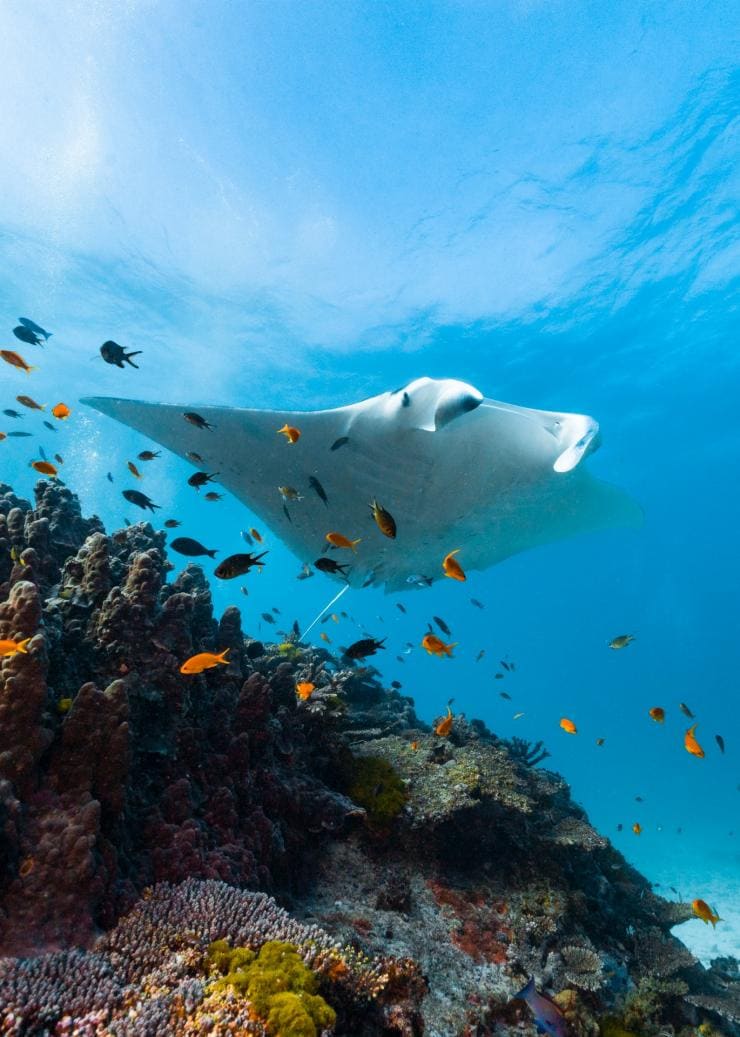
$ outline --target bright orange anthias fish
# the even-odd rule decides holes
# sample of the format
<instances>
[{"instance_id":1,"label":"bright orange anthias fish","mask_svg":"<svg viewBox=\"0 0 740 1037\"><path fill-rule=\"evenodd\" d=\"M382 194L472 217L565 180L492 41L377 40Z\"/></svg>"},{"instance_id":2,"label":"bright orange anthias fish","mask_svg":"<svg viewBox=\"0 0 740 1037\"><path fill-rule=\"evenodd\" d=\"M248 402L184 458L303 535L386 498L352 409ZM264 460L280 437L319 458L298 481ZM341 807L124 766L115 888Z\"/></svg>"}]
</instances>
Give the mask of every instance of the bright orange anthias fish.
<instances>
[{"instance_id":1,"label":"bright orange anthias fish","mask_svg":"<svg viewBox=\"0 0 740 1037\"><path fill-rule=\"evenodd\" d=\"M663 723L665 719L665 710L661 707L651 707L648 712L650 717L657 723Z\"/></svg>"},{"instance_id":2,"label":"bright orange anthias fish","mask_svg":"<svg viewBox=\"0 0 740 1037\"><path fill-rule=\"evenodd\" d=\"M447 710L447 714L434 728L434 732L437 736L445 738L449 736L454 722L454 717L448 704Z\"/></svg>"},{"instance_id":3,"label":"bright orange anthias fish","mask_svg":"<svg viewBox=\"0 0 740 1037\"><path fill-rule=\"evenodd\" d=\"M229 661L226 657L229 650L228 648L219 653L202 652L195 655L186 660L180 667L180 672L189 675L199 674L208 669L214 668L220 664L227 665Z\"/></svg>"},{"instance_id":4,"label":"bright orange anthias fish","mask_svg":"<svg viewBox=\"0 0 740 1037\"><path fill-rule=\"evenodd\" d=\"M454 557L462 549L457 549L447 554L443 560L442 565L443 570L446 576L461 582L466 581L466 575L460 564Z\"/></svg>"},{"instance_id":5,"label":"bright orange anthias fish","mask_svg":"<svg viewBox=\"0 0 740 1037\"><path fill-rule=\"evenodd\" d=\"M12 639L0 639L0 658L6 658L15 656L17 654L28 654L27 646L32 638L26 638L19 641Z\"/></svg>"},{"instance_id":6,"label":"bright orange anthias fish","mask_svg":"<svg viewBox=\"0 0 740 1037\"><path fill-rule=\"evenodd\" d=\"M333 546L339 548L345 548L350 549L356 553L356 546L361 542L362 538L358 538L353 540L337 532L330 532L326 534L325 540Z\"/></svg>"},{"instance_id":7,"label":"bright orange anthias fish","mask_svg":"<svg viewBox=\"0 0 740 1037\"><path fill-rule=\"evenodd\" d=\"M428 654L438 657L452 657L452 650L457 644L457 642L446 644L438 637L432 633L428 633L422 638L421 646L424 647Z\"/></svg>"},{"instance_id":8,"label":"bright orange anthias fish","mask_svg":"<svg viewBox=\"0 0 740 1037\"><path fill-rule=\"evenodd\" d=\"M65 420L70 417L71 412L70 408L64 403L60 402L52 408L51 414L59 420Z\"/></svg>"},{"instance_id":9,"label":"bright orange anthias fish","mask_svg":"<svg viewBox=\"0 0 740 1037\"><path fill-rule=\"evenodd\" d=\"M706 924L711 923L714 929L717 922L722 920L716 912L702 899L698 898L692 901L692 908L694 915L700 919Z\"/></svg>"},{"instance_id":10,"label":"bright orange anthias fish","mask_svg":"<svg viewBox=\"0 0 740 1037\"><path fill-rule=\"evenodd\" d=\"M563 717L560 721L559 725L565 732L573 735L577 734L577 728L574 722L567 717Z\"/></svg>"},{"instance_id":11,"label":"bright orange anthias fish","mask_svg":"<svg viewBox=\"0 0 740 1037\"><path fill-rule=\"evenodd\" d=\"M277 430L277 434L281 434L285 435L287 441L291 444L295 444L301 436L301 432L298 428L290 426L286 423L283 427Z\"/></svg>"},{"instance_id":12,"label":"bright orange anthias fish","mask_svg":"<svg viewBox=\"0 0 740 1037\"><path fill-rule=\"evenodd\" d=\"M705 754L703 749L696 739L694 733L698 725L695 723L685 732L684 741L684 746L687 752L699 758L704 758Z\"/></svg>"}]
</instances>

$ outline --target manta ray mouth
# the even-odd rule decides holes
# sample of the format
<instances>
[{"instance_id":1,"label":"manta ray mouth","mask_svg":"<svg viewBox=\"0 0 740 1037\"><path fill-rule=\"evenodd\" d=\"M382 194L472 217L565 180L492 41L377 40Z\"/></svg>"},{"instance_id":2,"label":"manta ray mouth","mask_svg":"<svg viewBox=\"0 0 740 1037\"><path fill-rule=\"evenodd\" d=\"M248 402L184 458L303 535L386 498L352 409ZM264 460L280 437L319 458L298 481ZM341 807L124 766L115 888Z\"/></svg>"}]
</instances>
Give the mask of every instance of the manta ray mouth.
<instances>
[{"instance_id":1,"label":"manta ray mouth","mask_svg":"<svg viewBox=\"0 0 740 1037\"><path fill-rule=\"evenodd\" d=\"M598 422L585 418L584 421L588 423L585 428L579 428L576 433L581 432L580 438L565 449L556 459L553 465L553 470L558 473L567 473L576 467L584 457L593 452L600 446L601 440Z\"/></svg>"}]
</instances>

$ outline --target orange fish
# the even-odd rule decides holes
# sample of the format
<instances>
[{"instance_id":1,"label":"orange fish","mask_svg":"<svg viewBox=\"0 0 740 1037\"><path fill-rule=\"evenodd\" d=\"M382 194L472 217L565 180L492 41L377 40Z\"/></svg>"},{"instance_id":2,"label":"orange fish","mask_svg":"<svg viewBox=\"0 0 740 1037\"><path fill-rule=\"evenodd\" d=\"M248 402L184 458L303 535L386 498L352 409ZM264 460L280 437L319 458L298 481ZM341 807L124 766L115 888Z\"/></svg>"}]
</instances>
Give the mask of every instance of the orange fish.
<instances>
[{"instance_id":1,"label":"orange fish","mask_svg":"<svg viewBox=\"0 0 740 1037\"><path fill-rule=\"evenodd\" d=\"M419 747L419 742L415 740L410 743L410 747L413 751L417 751Z\"/></svg>"},{"instance_id":2,"label":"orange fish","mask_svg":"<svg viewBox=\"0 0 740 1037\"><path fill-rule=\"evenodd\" d=\"M325 632L320 632L320 636L322 640L329 644L332 643L330 638L329 637Z\"/></svg>"},{"instance_id":3,"label":"orange fish","mask_svg":"<svg viewBox=\"0 0 740 1037\"><path fill-rule=\"evenodd\" d=\"M337 532L328 532L325 537L326 541L338 548L349 548L356 554L356 545L360 543L363 538L359 538L352 540Z\"/></svg>"},{"instance_id":4,"label":"orange fish","mask_svg":"<svg viewBox=\"0 0 740 1037\"><path fill-rule=\"evenodd\" d=\"M567 733L575 735L577 733L577 729L575 723L567 717L561 718L559 726Z\"/></svg>"},{"instance_id":5,"label":"orange fish","mask_svg":"<svg viewBox=\"0 0 740 1037\"><path fill-rule=\"evenodd\" d=\"M0 441L1 441L7 438L7 434L3 432L0 432Z\"/></svg>"},{"instance_id":6,"label":"orange fish","mask_svg":"<svg viewBox=\"0 0 740 1037\"><path fill-rule=\"evenodd\" d=\"M220 664L227 665L229 661L225 658L229 650L228 648L217 654L206 652L198 653L185 661L180 668L181 673L190 675L202 673L206 669L214 668Z\"/></svg>"},{"instance_id":7,"label":"orange fish","mask_svg":"<svg viewBox=\"0 0 740 1037\"><path fill-rule=\"evenodd\" d=\"M649 709L648 713L651 718L656 722L662 724L665 719L665 712L664 708L655 706Z\"/></svg>"},{"instance_id":8,"label":"orange fish","mask_svg":"<svg viewBox=\"0 0 740 1037\"><path fill-rule=\"evenodd\" d=\"M0 657L5 658L9 658L14 656L19 653L24 654L28 654L27 646L31 639L30 637L19 641L12 639L0 640Z\"/></svg>"},{"instance_id":9,"label":"orange fish","mask_svg":"<svg viewBox=\"0 0 740 1037\"><path fill-rule=\"evenodd\" d=\"M30 467L41 474L54 477L58 474L58 470L54 465L47 461L41 460L30 462Z\"/></svg>"},{"instance_id":10,"label":"orange fish","mask_svg":"<svg viewBox=\"0 0 740 1037\"><path fill-rule=\"evenodd\" d=\"M249 532L252 537L259 543L263 543L263 538L259 532L254 528L250 528Z\"/></svg>"},{"instance_id":11,"label":"orange fish","mask_svg":"<svg viewBox=\"0 0 740 1037\"><path fill-rule=\"evenodd\" d=\"M19 395L15 397L18 402L30 409L42 411L45 409L45 405L38 404L37 402L30 397L25 395Z\"/></svg>"},{"instance_id":12,"label":"orange fish","mask_svg":"<svg viewBox=\"0 0 740 1037\"><path fill-rule=\"evenodd\" d=\"M315 689L315 685L311 682L299 682L295 684L296 692L300 699L304 701L309 699Z\"/></svg>"},{"instance_id":13,"label":"orange fish","mask_svg":"<svg viewBox=\"0 0 740 1037\"><path fill-rule=\"evenodd\" d=\"M454 717L448 704L447 710L447 714L434 728L434 733L440 737L448 737L453 725Z\"/></svg>"},{"instance_id":14,"label":"orange fish","mask_svg":"<svg viewBox=\"0 0 740 1037\"><path fill-rule=\"evenodd\" d=\"M456 549L445 556L442 563L442 567L444 572L447 577L463 582L466 580L466 575L459 563L454 557L462 549Z\"/></svg>"},{"instance_id":15,"label":"orange fish","mask_svg":"<svg viewBox=\"0 0 740 1037\"><path fill-rule=\"evenodd\" d=\"M696 917L700 918L705 924L711 923L714 929L717 922L722 920L714 910L702 899L696 899L692 901L692 909Z\"/></svg>"},{"instance_id":16,"label":"orange fish","mask_svg":"<svg viewBox=\"0 0 740 1037\"><path fill-rule=\"evenodd\" d=\"M684 741L684 746L687 752L699 758L704 758L705 754L704 751L696 739L694 733L698 725L695 723L685 732Z\"/></svg>"},{"instance_id":17,"label":"orange fish","mask_svg":"<svg viewBox=\"0 0 740 1037\"><path fill-rule=\"evenodd\" d=\"M432 633L428 633L422 638L421 646L424 647L428 654L440 657L446 656L451 657L453 648L458 644L457 642L446 644L436 635Z\"/></svg>"},{"instance_id":18,"label":"orange fish","mask_svg":"<svg viewBox=\"0 0 740 1037\"><path fill-rule=\"evenodd\" d=\"M389 512L384 508L374 499L370 506L373 518L381 532L388 538L395 539L397 532L396 522Z\"/></svg>"},{"instance_id":19,"label":"orange fish","mask_svg":"<svg viewBox=\"0 0 740 1037\"><path fill-rule=\"evenodd\" d=\"M291 444L295 444L301 436L300 430L294 427L290 426L286 423L281 429L277 430L277 434L281 434L285 435L287 441Z\"/></svg>"},{"instance_id":20,"label":"orange fish","mask_svg":"<svg viewBox=\"0 0 740 1037\"><path fill-rule=\"evenodd\" d=\"M10 365L29 373L36 368L28 365L20 354L11 350L0 350L0 356Z\"/></svg>"},{"instance_id":21,"label":"orange fish","mask_svg":"<svg viewBox=\"0 0 740 1037\"><path fill-rule=\"evenodd\" d=\"M632 826L632 830L635 834L639 836L642 832L642 828L639 822L635 822Z\"/></svg>"},{"instance_id":22,"label":"orange fish","mask_svg":"<svg viewBox=\"0 0 740 1037\"><path fill-rule=\"evenodd\" d=\"M59 420L66 420L71 414L70 408L62 402L60 402L52 408L51 414Z\"/></svg>"},{"instance_id":23,"label":"orange fish","mask_svg":"<svg viewBox=\"0 0 740 1037\"><path fill-rule=\"evenodd\" d=\"M132 475L138 479L142 478L141 474L135 465L131 461L127 461L127 466Z\"/></svg>"}]
</instances>

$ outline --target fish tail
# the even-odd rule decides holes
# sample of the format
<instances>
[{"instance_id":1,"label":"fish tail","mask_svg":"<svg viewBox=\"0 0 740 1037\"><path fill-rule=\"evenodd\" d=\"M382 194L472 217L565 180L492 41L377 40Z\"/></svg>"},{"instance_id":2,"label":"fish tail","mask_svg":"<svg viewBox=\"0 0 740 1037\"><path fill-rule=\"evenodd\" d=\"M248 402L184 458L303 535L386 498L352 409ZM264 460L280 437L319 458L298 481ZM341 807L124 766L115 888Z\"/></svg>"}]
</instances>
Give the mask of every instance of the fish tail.
<instances>
[{"instance_id":1,"label":"fish tail","mask_svg":"<svg viewBox=\"0 0 740 1037\"><path fill-rule=\"evenodd\" d=\"M231 650L228 647L222 651L217 657L220 662L228 664L228 660L226 658L227 653Z\"/></svg>"},{"instance_id":2,"label":"fish tail","mask_svg":"<svg viewBox=\"0 0 740 1037\"><path fill-rule=\"evenodd\" d=\"M352 551L356 553L356 547L361 541L362 543L362 538L358 538L352 541L351 542Z\"/></svg>"},{"instance_id":3,"label":"fish tail","mask_svg":"<svg viewBox=\"0 0 740 1037\"><path fill-rule=\"evenodd\" d=\"M215 550L206 550L206 553L210 558L215 559L216 553L217 555L217 550L213 549Z\"/></svg>"},{"instance_id":4,"label":"fish tail","mask_svg":"<svg viewBox=\"0 0 740 1037\"><path fill-rule=\"evenodd\" d=\"M32 638L28 637L17 643L16 648L18 652L24 654L28 654L27 646Z\"/></svg>"},{"instance_id":5,"label":"fish tail","mask_svg":"<svg viewBox=\"0 0 740 1037\"><path fill-rule=\"evenodd\" d=\"M125 353L124 358L127 363L136 369L139 369L138 365L133 362L131 358L140 355L142 351L132 351L134 352Z\"/></svg>"}]
</instances>

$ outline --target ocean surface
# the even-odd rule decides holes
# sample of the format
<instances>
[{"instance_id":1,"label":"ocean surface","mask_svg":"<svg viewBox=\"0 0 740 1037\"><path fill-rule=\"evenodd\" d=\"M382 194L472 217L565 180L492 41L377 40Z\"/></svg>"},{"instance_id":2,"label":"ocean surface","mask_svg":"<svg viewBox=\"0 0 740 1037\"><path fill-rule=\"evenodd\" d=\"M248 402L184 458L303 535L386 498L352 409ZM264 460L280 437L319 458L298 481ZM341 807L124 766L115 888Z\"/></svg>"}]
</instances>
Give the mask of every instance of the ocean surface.
<instances>
[{"instance_id":1,"label":"ocean surface","mask_svg":"<svg viewBox=\"0 0 740 1037\"><path fill-rule=\"evenodd\" d=\"M666 896L708 900L723 918L715 930L691 920L677 932L702 959L740 952L740 646L738 214L736 7L717 2L678 11L674 5L614 5L613 13L540 3L403 5L229 5L102 5L88 23L76 6L11 5L0 15L3 62L14 101L0 115L4 156L0 196L0 324L4 349L17 349L37 370L0 369L0 409L15 408L23 417L0 416L0 431L33 433L0 442L0 479L27 497L38 477L28 462L61 453L60 477L111 530L143 517L120 493L139 488L162 506L152 524L174 516L185 533L226 554L243 549L242 530L258 527L271 554L264 573L212 587L217 608L238 605L247 632L274 640L296 620L304 628L335 594L336 585L320 574L298 582L301 562L237 499L208 503L185 483L192 468L166 451L134 481L125 466L153 442L78 404L83 395L117 396L179 404L310 410L355 402L424 375L468 381L488 397L530 407L587 413L601 423L602 447L584 463L594 474L628 491L645 511L643 528L582 536L522 553L491 569L400 595L351 589L337 605L349 618L316 626L338 649L366 631L388 642L376 661L385 681L399 680L427 722L442 714L448 702L502 736L541 740L593 822ZM430 658L418 645L433 614L444 618L458 644L453 659ZM14 399L20 394L73 409L52 431ZM108 338L140 353L138 370L105 365L98 350ZM54 332L43 349L12 338L20 315ZM704 759L686 753L682 737L690 723L678 703L694 712ZM623 652L606 647L620 633L636 638ZM32 67L18 57L29 38L36 47ZM576 737L558 727L563 715L577 723ZM654 705L667 711L662 726L647 715ZM279 608L274 626L260 616Z\"/></svg>"}]
</instances>

